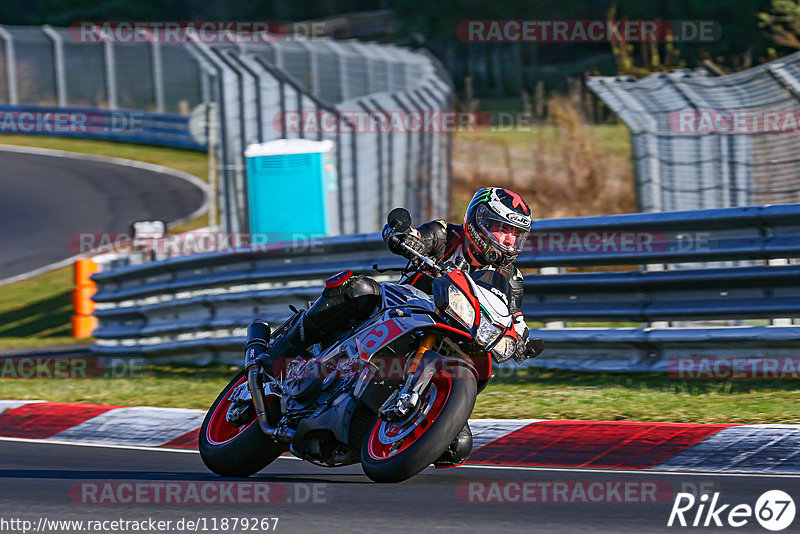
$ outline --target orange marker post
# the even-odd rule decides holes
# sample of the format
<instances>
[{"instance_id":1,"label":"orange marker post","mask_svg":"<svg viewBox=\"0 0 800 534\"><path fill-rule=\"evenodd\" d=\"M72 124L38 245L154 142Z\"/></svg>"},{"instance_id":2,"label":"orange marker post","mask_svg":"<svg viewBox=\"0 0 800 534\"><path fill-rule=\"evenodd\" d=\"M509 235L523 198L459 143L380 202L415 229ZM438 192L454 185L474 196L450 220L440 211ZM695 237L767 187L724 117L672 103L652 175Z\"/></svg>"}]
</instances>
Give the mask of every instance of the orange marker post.
<instances>
[{"instance_id":1,"label":"orange marker post","mask_svg":"<svg viewBox=\"0 0 800 534\"><path fill-rule=\"evenodd\" d=\"M97 325L97 318L92 315L95 308L95 304L91 297L96 293L96 284L91 280L90 276L98 271L98 266L95 261L89 258L82 258L75 261L74 279L75 287L72 293L72 301L74 312L72 319L72 336L79 339L90 337Z\"/></svg>"}]
</instances>

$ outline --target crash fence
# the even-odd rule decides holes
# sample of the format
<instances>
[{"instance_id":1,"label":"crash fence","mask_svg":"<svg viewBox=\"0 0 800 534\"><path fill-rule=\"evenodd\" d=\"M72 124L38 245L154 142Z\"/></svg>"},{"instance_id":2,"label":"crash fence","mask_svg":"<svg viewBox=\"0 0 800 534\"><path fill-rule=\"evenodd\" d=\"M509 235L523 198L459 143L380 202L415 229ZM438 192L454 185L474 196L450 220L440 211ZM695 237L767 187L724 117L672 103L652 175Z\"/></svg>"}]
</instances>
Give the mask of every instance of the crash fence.
<instances>
[{"instance_id":1,"label":"crash fence","mask_svg":"<svg viewBox=\"0 0 800 534\"><path fill-rule=\"evenodd\" d=\"M706 69L690 70L684 69L668 73L655 73L639 80L631 76L597 76L589 79L588 86L618 115L630 131L638 207L642 212L741 206L774 203L800 202L800 161L797 157L797 134L800 120L800 51L785 57L732 74L711 77Z\"/></svg>"},{"instance_id":2,"label":"crash fence","mask_svg":"<svg viewBox=\"0 0 800 534\"><path fill-rule=\"evenodd\" d=\"M516 264L523 270L525 295L522 309L528 321L543 323L530 334L544 338L548 351L530 364L555 368L627 371L664 371L673 358L710 358L790 356L800 348L800 328L792 323L800 314L800 265L792 263L800 254L800 204L541 220ZM273 243L222 253L185 256L95 274L98 327L93 350L102 354L190 360L196 362L239 361L245 326L256 317L275 323L290 316L289 305L304 307L319 296L327 276L347 268L385 281L397 279L397 274L377 273L372 267L402 267L406 260L388 253L378 234L361 234L293 243ZM717 321L722 319L743 321L740 326L701 326L663 327L666 321ZM582 267L584 272L543 273L570 267ZM563 328L565 321L578 322L579 327ZM702 261L706 268L685 268ZM662 266L662 271L636 268ZM609 323L630 325L608 328Z\"/></svg>"}]
</instances>

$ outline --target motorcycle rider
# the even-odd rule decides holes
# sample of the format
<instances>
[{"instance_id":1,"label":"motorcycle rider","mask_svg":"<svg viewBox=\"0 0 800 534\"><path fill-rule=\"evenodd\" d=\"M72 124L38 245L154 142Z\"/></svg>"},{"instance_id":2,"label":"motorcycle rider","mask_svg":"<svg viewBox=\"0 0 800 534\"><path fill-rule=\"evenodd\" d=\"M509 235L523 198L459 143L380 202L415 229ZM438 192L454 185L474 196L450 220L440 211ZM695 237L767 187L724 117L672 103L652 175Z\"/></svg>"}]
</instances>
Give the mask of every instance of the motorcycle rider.
<instances>
[{"instance_id":1,"label":"motorcycle rider","mask_svg":"<svg viewBox=\"0 0 800 534\"><path fill-rule=\"evenodd\" d=\"M468 205L462 225L457 225L438 219L422 225L405 233L392 232L388 225L383 229L383 236L390 250L411 260L415 257L400 245L405 244L419 253L439 260L460 262L462 271L469 272L479 269L496 269L509 281L511 290L509 306L520 342L515 359L520 362L527 358L539 356L543 349L542 339L531 339L520 309L523 295L522 274L512 263L520 253L531 228L531 212L529 207L519 195L507 189L494 187L488 187L477 191ZM453 467L464 463L472 449L472 436L468 422L442 456L433 464L437 467ZM425 271L415 273L402 281L430 294L433 276Z\"/></svg>"},{"instance_id":2,"label":"motorcycle rider","mask_svg":"<svg viewBox=\"0 0 800 534\"><path fill-rule=\"evenodd\" d=\"M518 194L504 188L488 187L477 191L468 205L462 225L456 225L437 219L403 233L394 232L386 225L382 234L390 251L411 259L415 257L400 245L404 243L417 252L444 261L461 259L462 270L469 273L477 269L495 269L508 279L511 290L509 305L520 341L515 358L520 362L526 358L539 356L544 346L540 339L531 340L520 307L522 299L522 274L512 263L520 253L531 228L531 209ZM361 322L370 316L381 297L381 285L368 277L355 274L348 270L329 278L321 295L307 311L302 312L285 335L277 339L267 352L258 357L259 364L274 377L279 373L277 366L295 358L310 346L354 321ZM433 464L438 467L450 467L463 464L472 449L472 435L467 423L439 460ZM422 271L401 281L430 294L433 276Z\"/></svg>"},{"instance_id":3,"label":"motorcycle rider","mask_svg":"<svg viewBox=\"0 0 800 534\"><path fill-rule=\"evenodd\" d=\"M403 233L392 232L388 225L384 227L383 237L392 252L414 260L415 256L402 247L401 242L421 254L445 261L461 259L462 271L469 272L479 269L495 269L505 276L511 287L509 307L512 314L519 339L525 342L518 347L518 360L541 354L541 340L530 340L527 326L520 310L523 293L521 273L512 263L520 253L531 228L531 209L518 194L504 188L488 187L477 191L468 205L462 225L450 224L440 218ZM401 281L412 285L429 294L433 277L426 271L421 271Z\"/></svg>"}]
</instances>

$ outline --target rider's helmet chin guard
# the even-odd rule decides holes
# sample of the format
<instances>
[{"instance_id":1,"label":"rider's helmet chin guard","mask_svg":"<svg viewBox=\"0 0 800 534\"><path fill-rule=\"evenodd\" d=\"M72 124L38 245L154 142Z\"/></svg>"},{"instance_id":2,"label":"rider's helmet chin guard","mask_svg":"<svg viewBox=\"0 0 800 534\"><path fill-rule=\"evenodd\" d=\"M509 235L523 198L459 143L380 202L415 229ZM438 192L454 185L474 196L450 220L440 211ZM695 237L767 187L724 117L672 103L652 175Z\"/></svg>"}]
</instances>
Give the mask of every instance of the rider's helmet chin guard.
<instances>
[{"instance_id":1,"label":"rider's helmet chin guard","mask_svg":"<svg viewBox=\"0 0 800 534\"><path fill-rule=\"evenodd\" d=\"M521 252L531 228L531 215L530 208L518 194L504 188L488 187L477 191L468 205L464 219L464 230L467 237L467 246L471 254L482 264L503 267L514 261ZM502 231L511 235L510 242L502 242L492 233L493 229Z\"/></svg>"}]
</instances>

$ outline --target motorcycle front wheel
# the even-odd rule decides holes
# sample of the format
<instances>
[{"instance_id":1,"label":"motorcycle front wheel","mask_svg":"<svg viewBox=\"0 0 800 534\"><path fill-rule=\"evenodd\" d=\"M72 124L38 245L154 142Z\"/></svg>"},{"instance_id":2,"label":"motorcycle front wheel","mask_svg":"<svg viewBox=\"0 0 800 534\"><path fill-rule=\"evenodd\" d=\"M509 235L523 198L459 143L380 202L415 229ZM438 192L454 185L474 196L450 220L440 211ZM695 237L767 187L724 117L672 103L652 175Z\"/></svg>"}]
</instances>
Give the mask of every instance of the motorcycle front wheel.
<instances>
[{"instance_id":1,"label":"motorcycle front wheel","mask_svg":"<svg viewBox=\"0 0 800 534\"><path fill-rule=\"evenodd\" d=\"M262 432L256 420L254 407L250 406L244 416L240 426L234 426L225 418L232 404L229 398L233 389L247 382L247 377L243 369L220 394L207 413L200 430L198 442L200 455L205 465L213 472L219 475L229 477L247 477L261 470L276 459L287 450L287 446L268 437ZM275 414L276 406L270 409L270 403L280 401L274 396L266 396L268 414Z\"/></svg>"},{"instance_id":2,"label":"motorcycle front wheel","mask_svg":"<svg viewBox=\"0 0 800 534\"><path fill-rule=\"evenodd\" d=\"M433 377L430 384L420 397L418 410L404 421L391 423L376 417L362 444L361 458L362 468L368 477L377 482L400 482L415 475L438 459L462 429L473 409L477 393L477 385L474 375L465 367L456 367L449 370L439 370Z\"/></svg>"}]
</instances>

